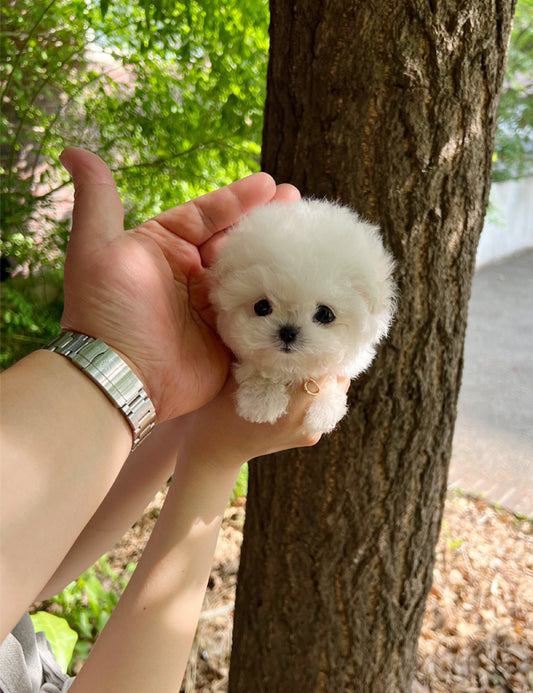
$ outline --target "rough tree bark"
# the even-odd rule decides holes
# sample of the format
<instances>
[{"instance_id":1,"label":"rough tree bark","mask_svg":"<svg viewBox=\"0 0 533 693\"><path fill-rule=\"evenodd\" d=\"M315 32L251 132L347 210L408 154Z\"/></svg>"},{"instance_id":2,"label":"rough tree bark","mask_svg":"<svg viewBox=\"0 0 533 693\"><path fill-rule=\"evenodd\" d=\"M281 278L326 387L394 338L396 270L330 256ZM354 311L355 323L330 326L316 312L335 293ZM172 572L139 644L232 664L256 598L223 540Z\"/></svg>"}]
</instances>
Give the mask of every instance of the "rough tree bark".
<instances>
[{"instance_id":1,"label":"rough tree bark","mask_svg":"<svg viewBox=\"0 0 533 693\"><path fill-rule=\"evenodd\" d=\"M383 344L371 370L351 387L351 411L339 430L311 450L293 451L252 465L237 600L230 682L230 693L324 692L405 693L410 690L442 513L460 380L467 308L477 246L489 193L496 115L514 9L514 0L336 0L271 0L271 44L263 155L264 168L279 180L295 183L305 194L342 200L382 227L386 243L397 260L396 276L400 290L399 310L388 340Z\"/></svg>"}]
</instances>

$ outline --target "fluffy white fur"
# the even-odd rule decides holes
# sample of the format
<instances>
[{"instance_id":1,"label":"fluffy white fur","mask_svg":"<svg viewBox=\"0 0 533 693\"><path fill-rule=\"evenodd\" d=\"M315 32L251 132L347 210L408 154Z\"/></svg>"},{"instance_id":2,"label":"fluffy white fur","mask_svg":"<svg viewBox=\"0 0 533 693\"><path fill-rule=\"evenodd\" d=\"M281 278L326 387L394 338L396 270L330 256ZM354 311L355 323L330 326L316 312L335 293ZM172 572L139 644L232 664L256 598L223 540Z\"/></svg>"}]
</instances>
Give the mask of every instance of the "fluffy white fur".
<instances>
[{"instance_id":1,"label":"fluffy white fur","mask_svg":"<svg viewBox=\"0 0 533 693\"><path fill-rule=\"evenodd\" d=\"M216 307L218 332L236 358L234 370L238 386L236 401L238 414L249 421L273 423L286 412L289 399L288 386L328 374L332 376L321 388L320 394L310 401L305 423L308 433L330 432L346 412L346 398L336 385L336 375L353 378L368 367L374 357L376 344L387 332L394 308L393 260L383 247L377 227L364 222L352 210L330 202L305 199L297 202L282 204L273 203L254 210L229 231L213 270L212 304Z\"/></svg>"}]
</instances>

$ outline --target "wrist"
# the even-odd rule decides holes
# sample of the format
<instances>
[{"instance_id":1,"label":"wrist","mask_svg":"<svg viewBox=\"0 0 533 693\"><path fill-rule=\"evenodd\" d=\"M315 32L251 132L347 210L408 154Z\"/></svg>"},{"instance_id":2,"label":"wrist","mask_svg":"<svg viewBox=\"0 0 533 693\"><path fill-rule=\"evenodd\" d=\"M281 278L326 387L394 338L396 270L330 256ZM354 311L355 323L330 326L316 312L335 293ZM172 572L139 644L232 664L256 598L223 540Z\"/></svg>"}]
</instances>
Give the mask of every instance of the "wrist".
<instances>
[{"instance_id":1,"label":"wrist","mask_svg":"<svg viewBox=\"0 0 533 693\"><path fill-rule=\"evenodd\" d=\"M229 500L241 467L234 459L218 458L202 454L195 454L190 450L185 451L179 450L171 484L171 497L187 495L187 503L194 512L198 518L203 518L201 525L209 524L216 516L221 521Z\"/></svg>"},{"instance_id":2,"label":"wrist","mask_svg":"<svg viewBox=\"0 0 533 693\"><path fill-rule=\"evenodd\" d=\"M133 438L132 449L136 448L151 432L155 423L155 408L141 381L122 357L101 340L71 331L63 331L44 348L65 357L91 380L108 398L123 415L131 429Z\"/></svg>"}]
</instances>

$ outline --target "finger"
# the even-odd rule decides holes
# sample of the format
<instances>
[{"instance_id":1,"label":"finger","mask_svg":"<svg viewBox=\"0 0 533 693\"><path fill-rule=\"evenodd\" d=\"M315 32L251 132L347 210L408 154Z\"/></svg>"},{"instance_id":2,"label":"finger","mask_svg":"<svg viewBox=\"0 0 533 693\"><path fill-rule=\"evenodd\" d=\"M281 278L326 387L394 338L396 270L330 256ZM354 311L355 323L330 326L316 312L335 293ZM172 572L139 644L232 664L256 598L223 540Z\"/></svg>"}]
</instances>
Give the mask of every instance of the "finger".
<instances>
[{"instance_id":1,"label":"finger","mask_svg":"<svg viewBox=\"0 0 533 693\"><path fill-rule=\"evenodd\" d=\"M227 234L221 232L221 233L216 234L205 243L200 249L200 253L202 261L202 265L205 267L211 267L215 262L219 255L221 247L224 243Z\"/></svg>"},{"instance_id":2,"label":"finger","mask_svg":"<svg viewBox=\"0 0 533 693\"><path fill-rule=\"evenodd\" d=\"M225 233L222 231L217 233L213 236L202 246L201 250L202 264L205 266L210 266L215 262L220 250L221 245L224 241ZM282 184L277 186L274 196L271 201L282 202L289 202L299 200L301 196L299 190L294 186L290 184Z\"/></svg>"},{"instance_id":3,"label":"finger","mask_svg":"<svg viewBox=\"0 0 533 693\"><path fill-rule=\"evenodd\" d=\"M299 190L294 186L290 184L281 184L277 186L276 194L273 199L277 202L283 202L298 201L301 197Z\"/></svg>"},{"instance_id":4,"label":"finger","mask_svg":"<svg viewBox=\"0 0 533 693\"><path fill-rule=\"evenodd\" d=\"M269 202L274 196L276 192L276 186L272 177L264 173L256 173L243 179L160 214L152 220L158 223L169 231L198 246L203 244L214 235L232 225L243 215L255 207Z\"/></svg>"},{"instance_id":5,"label":"finger","mask_svg":"<svg viewBox=\"0 0 533 693\"><path fill-rule=\"evenodd\" d=\"M311 377L307 379L297 387L297 391L299 391L301 397L305 392L305 396L313 398L319 396L322 391L329 390L327 391L337 390L346 395L349 389L351 381L346 377L327 374L316 379Z\"/></svg>"},{"instance_id":6,"label":"finger","mask_svg":"<svg viewBox=\"0 0 533 693\"><path fill-rule=\"evenodd\" d=\"M350 378L337 376L337 383L339 387L339 388L343 390L346 395L350 387L351 382Z\"/></svg>"},{"instance_id":7,"label":"finger","mask_svg":"<svg viewBox=\"0 0 533 693\"><path fill-rule=\"evenodd\" d=\"M350 378L342 376L328 374L323 376L319 378L315 381L321 390L329 384L335 384L333 385L346 394L350 386L351 382Z\"/></svg>"},{"instance_id":8,"label":"finger","mask_svg":"<svg viewBox=\"0 0 533 693\"><path fill-rule=\"evenodd\" d=\"M78 148L68 148L60 155L60 161L71 175L74 183L74 202L71 240L76 240L76 236L83 232L84 242L113 238L123 231L123 209L112 173L107 166L99 157L92 153Z\"/></svg>"}]
</instances>

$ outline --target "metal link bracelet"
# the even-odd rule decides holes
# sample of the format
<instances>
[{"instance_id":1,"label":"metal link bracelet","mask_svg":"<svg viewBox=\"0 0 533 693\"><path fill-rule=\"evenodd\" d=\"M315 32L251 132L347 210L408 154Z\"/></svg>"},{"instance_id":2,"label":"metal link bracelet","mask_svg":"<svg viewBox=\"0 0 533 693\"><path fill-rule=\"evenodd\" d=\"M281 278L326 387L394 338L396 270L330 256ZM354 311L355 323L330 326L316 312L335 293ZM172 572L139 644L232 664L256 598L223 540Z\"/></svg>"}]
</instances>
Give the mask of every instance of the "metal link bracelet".
<instances>
[{"instance_id":1,"label":"metal link bracelet","mask_svg":"<svg viewBox=\"0 0 533 693\"><path fill-rule=\"evenodd\" d=\"M148 436L155 424L156 413L154 405L148 396L140 380L122 358L101 340L71 331L63 331L47 345L45 349L61 354L67 358L95 382L117 408L121 410L133 432L132 451Z\"/></svg>"}]
</instances>

